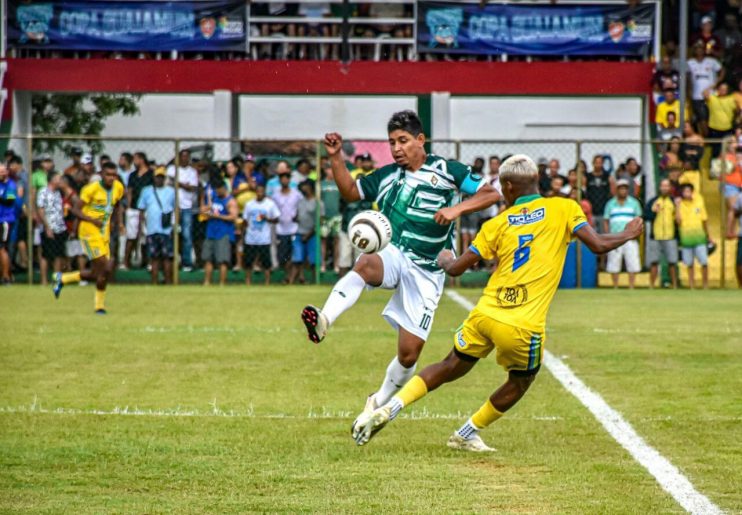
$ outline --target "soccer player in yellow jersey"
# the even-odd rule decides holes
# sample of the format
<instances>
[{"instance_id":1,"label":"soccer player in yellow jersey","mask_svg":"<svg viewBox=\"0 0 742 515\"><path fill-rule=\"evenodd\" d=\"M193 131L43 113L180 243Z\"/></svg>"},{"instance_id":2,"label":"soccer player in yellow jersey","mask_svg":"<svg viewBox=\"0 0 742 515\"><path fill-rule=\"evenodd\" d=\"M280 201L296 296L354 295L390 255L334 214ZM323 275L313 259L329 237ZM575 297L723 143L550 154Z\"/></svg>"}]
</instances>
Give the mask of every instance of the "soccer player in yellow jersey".
<instances>
[{"instance_id":1,"label":"soccer player in yellow jersey","mask_svg":"<svg viewBox=\"0 0 742 515\"><path fill-rule=\"evenodd\" d=\"M542 198L538 193L538 170L533 160L524 155L515 155L506 160L500 168L500 183L508 208L484 224L469 249L457 259L449 249L439 253L438 263L449 275L458 276L481 259L500 259L479 301L455 336L453 349L443 361L429 366L411 380L388 402L376 410L365 425L354 436L356 443L361 446L398 414L400 410L445 383L456 380L470 371L479 359L487 357L494 349L497 362L508 372L508 378L470 419L449 438L448 447L478 452L494 450L481 441L478 432L499 418L520 400L534 380L542 361L546 316L561 276L568 245L574 235L595 253L605 253L639 236L643 229L643 220L638 217L631 220L622 232L599 235L590 227L579 204L568 198Z\"/></svg>"},{"instance_id":2,"label":"soccer player in yellow jersey","mask_svg":"<svg viewBox=\"0 0 742 515\"><path fill-rule=\"evenodd\" d=\"M122 210L117 206L124 194L124 187L119 181L115 163L107 163L102 166L101 178L100 182L92 182L82 188L79 198L71 210L79 219L78 235L85 253L91 262L91 269L55 275L54 294L57 299L64 285L84 280L96 283L95 302L95 313L105 315L105 291L112 268L113 262L110 258L110 227L113 218L123 231Z\"/></svg>"}]
</instances>

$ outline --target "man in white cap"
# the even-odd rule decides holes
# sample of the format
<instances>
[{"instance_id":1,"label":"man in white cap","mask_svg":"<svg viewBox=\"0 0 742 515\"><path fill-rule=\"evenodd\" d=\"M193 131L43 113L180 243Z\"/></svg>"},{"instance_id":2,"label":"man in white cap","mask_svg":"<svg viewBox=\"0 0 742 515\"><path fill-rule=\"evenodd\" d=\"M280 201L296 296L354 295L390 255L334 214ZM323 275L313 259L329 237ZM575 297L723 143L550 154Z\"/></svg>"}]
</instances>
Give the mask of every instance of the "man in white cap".
<instances>
[{"instance_id":1,"label":"man in white cap","mask_svg":"<svg viewBox=\"0 0 742 515\"><path fill-rule=\"evenodd\" d=\"M642 208L638 200L629 195L630 180L623 178L616 181L616 196L610 199L605 205L603 222L604 226L604 233L621 233L632 219L642 215ZM626 265L626 269L629 274L629 287L633 290L635 282L635 274L641 271L639 245L637 239L632 239L608 253L606 271L611 272L614 289L618 287L618 281L623 261Z\"/></svg>"}]
</instances>

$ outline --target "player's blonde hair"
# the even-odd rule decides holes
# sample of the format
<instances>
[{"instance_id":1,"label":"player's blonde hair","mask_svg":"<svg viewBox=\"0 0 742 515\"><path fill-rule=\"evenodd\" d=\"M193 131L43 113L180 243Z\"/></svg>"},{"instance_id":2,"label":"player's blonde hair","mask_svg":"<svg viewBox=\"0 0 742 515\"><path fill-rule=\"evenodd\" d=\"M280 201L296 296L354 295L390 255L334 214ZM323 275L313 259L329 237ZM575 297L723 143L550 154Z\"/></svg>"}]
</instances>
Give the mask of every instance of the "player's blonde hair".
<instances>
[{"instance_id":1,"label":"player's blonde hair","mask_svg":"<svg viewBox=\"0 0 742 515\"><path fill-rule=\"evenodd\" d=\"M503 162L500 168L500 174L499 176L501 181L509 180L514 181L530 178L534 178L538 176L538 169L534 161L528 156L524 154L517 154L510 157Z\"/></svg>"}]
</instances>

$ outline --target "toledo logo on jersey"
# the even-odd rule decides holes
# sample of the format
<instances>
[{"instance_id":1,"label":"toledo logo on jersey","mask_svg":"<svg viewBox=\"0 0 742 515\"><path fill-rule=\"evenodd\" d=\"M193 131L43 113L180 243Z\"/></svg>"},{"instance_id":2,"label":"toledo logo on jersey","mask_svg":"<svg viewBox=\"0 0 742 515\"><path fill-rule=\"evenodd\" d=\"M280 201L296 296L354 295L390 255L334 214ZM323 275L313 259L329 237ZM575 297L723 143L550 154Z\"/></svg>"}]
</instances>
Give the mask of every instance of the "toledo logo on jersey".
<instances>
[{"instance_id":1,"label":"toledo logo on jersey","mask_svg":"<svg viewBox=\"0 0 742 515\"><path fill-rule=\"evenodd\" d=\"M519 214L508 215L508 221L509 225L514 226L533 224L542 221L545 217L545 206L532 212L530 212L528 208L523 208Z\"/></svg>"}]
</instances>

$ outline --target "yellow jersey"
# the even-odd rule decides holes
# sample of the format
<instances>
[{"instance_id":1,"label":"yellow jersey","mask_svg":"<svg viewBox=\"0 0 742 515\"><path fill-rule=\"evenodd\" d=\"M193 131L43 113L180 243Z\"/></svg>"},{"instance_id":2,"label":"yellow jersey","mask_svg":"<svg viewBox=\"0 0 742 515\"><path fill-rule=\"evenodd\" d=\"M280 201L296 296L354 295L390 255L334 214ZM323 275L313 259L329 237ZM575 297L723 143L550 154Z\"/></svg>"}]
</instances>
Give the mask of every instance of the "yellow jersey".
<instances>
[{"instance_id":1,"label":"yellow jersey","mask_svg":"<svg viewBox=\"0 0 742 515\"><path fill-rule=\"evenodd\" d=\"M574 233L587 224L587 219L579 204L573 200L561 198L543 198L539 195L522 196L509 208L485 223L469 249L487 259L499 258L499 264L491 277L475 310L497 321L535 332L542 332L545 327L547 313L561 277L568 247Z\"/></svg>"},{"instance_id":2,"label":"yellow jersey","mask_svg":"<svg viewBox=\"0 0 742 515\"><path fill-rule=\"evenodd\" d=\"M652 233L653 239L663 241L671 240L675 239L675 204L672 198L659 196L656 199L652 207L658 206L652 226Z\"/></svg>"},{"instance_id":3,"label":"yellow jersey","mask_svg":"<svg viewBox=\"0 0 742 515\"><path fill-rule=\"evenodd\" d=\"M715 94L711 94L707 100L709 114L708 127L718 131L728 131L734 128L734 121L737 104L735 98L731 95L721 97Z\"/></svg>"},{"instance_id":4,"label":"yellow jersey","mask_svg":"<svg viewBox=\"0 0 742 515\"><path fill-rule=\"evenodd\" d=\"M84 215L93 219L102 221L103 225L99 228L90 222L80 221L78 232L80 237L98 236L102 236L107 239L110 234L110 219L113 213L115 205L120 201L124 194L124 187L121 182L115 181L110 190L106 190L100 182L93 182L88 184L83 187L80 194L80 198L83 203L82 212Z\"/></svg>"},{"instance_id":5,"label":"yellow jersey","mask_svg":"<svg viewBox=\"0 0 742 515\"><path fill-rule=\"evenodd\" d=\"M695 196L690 200L682 199L678 206L680 219L679 224L679 234L680 246L686 248L690 248L702 245L706 245L707 241L704 225L708 218L703 198L699 196Z\"/></svg>"}]
</instances>

